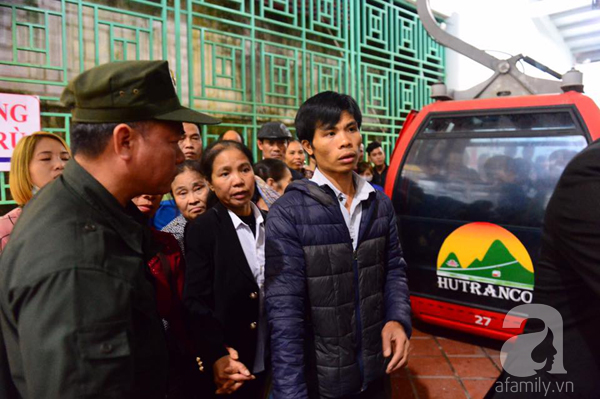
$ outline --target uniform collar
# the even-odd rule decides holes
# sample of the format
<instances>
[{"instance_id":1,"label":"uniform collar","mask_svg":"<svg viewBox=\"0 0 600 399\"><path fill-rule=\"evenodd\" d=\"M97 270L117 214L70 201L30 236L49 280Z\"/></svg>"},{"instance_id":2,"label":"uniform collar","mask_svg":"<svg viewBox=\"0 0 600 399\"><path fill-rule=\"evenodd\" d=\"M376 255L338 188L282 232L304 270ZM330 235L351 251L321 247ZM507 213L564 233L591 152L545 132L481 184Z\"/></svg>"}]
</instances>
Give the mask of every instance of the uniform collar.
<instances>
[{"instance_id":1,"label":"uniform collar","mask_svg":"<svg viewBox=\"0 0 600 399\"><path fill-rule=\"evenodd\" d=\"M76 193L92 207L101 214L104 219L113 227L130 248L139 253L144 254L144 244L149 244L150 231L145 226L145 219L143 215L131 201L124 208L118 201L108 190L80 165L72 158L67 164L61 177Z\"/></svg>"}]
</instances>

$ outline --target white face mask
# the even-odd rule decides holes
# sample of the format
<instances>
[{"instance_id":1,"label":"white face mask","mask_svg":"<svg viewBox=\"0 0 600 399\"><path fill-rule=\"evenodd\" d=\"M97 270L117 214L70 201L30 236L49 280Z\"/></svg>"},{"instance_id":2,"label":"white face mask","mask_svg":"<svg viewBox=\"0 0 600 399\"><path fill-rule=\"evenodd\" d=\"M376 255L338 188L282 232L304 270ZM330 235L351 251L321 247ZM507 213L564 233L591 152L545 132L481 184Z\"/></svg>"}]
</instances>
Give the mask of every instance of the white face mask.
<instances>
[{"instance_id":1,"label":"white face mask","mask_svg":"<svg viewBox=\"0 0 600 399\"><path fill-rule=\"evenodd\" d=\"M367 175L369 176L363 176L363 177L367 182L371 182L373 177L372 175Z\"/></svg>"}]
</instances>

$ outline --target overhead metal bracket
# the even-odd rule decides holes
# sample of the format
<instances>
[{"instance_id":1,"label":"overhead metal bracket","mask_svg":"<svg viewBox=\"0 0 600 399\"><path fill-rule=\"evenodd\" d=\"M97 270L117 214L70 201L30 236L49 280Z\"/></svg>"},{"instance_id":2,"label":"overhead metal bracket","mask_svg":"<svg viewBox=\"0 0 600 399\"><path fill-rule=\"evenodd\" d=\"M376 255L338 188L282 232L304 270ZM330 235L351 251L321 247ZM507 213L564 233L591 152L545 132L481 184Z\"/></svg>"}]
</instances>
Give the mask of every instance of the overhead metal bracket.
<instances>
[{"instance_id":1,"label":"overhead metal bracket","mask_svg":"<svg viewBox=\"0 0 600 399\"><path fill-rule=\"evenodd\" d=\"M564 79L565 75L561 75L542 64L521 54L505 59L499 59L487 53L444 31L438 24L434 17L428 0L417 0L417 11L423 25L432 38L440 44L465 56L494 71L493 75L485 81L469 89L462 91L449 90L446 97L458 100L504 96L513 96L537 94L562 93L561 87L582 90L581 82L577 84L570 83L566 85L558 80L541 79L529 76L519 71L516 64L521 60L525 61L539 69L559 79Z\"/></svg>"}]
</instances>

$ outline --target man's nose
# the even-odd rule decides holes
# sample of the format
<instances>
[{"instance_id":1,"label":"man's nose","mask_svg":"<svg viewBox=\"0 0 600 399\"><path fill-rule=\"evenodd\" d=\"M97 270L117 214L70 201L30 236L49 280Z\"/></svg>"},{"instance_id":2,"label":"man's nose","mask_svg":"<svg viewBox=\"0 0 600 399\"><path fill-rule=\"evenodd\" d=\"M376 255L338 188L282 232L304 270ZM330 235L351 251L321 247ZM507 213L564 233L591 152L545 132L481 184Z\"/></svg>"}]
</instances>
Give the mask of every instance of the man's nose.
<instances>
[{"instance_id":1,"label":"man's nose","mask_svg":"<svg viewBox=\"0 0 600 399\"><path fill-rule=\"evenodd\" d=\"M339 145L341 148L351 146L352 144L351 138L350 137L350 133L346 132L342 132L338 137L339 137Z\"/></svg>"}]
</instances>

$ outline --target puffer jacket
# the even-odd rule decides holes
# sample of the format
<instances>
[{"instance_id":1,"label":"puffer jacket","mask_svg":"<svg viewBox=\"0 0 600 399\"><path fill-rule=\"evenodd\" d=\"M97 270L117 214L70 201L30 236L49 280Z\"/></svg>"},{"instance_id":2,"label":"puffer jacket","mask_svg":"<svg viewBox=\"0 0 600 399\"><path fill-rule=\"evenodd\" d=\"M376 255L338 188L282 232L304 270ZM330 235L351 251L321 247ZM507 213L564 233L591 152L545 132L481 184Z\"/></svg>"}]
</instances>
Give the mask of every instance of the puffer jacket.
<instances>
[{"instance_id":1,"label":"puffer jacket","mask_svg":"<svg viewBox=\"0 0 600 399\"><path fill-rule=\"evenodd\" d=\"M275 398L336 398L360 392L371 382L384 375L387 362L383 359L381 333L385 322L394 321L401 323L409 338L411 333L410 305L406 274L406 264L402 257L393 207L390 200L381 192L373 192L363 204L357 249L353 250L351 238L335 195L329 187L302 180L292 184L270 210L266 226L265 301L270 330L273 373L273 390Z\"/></svg>"}]
</instances>

